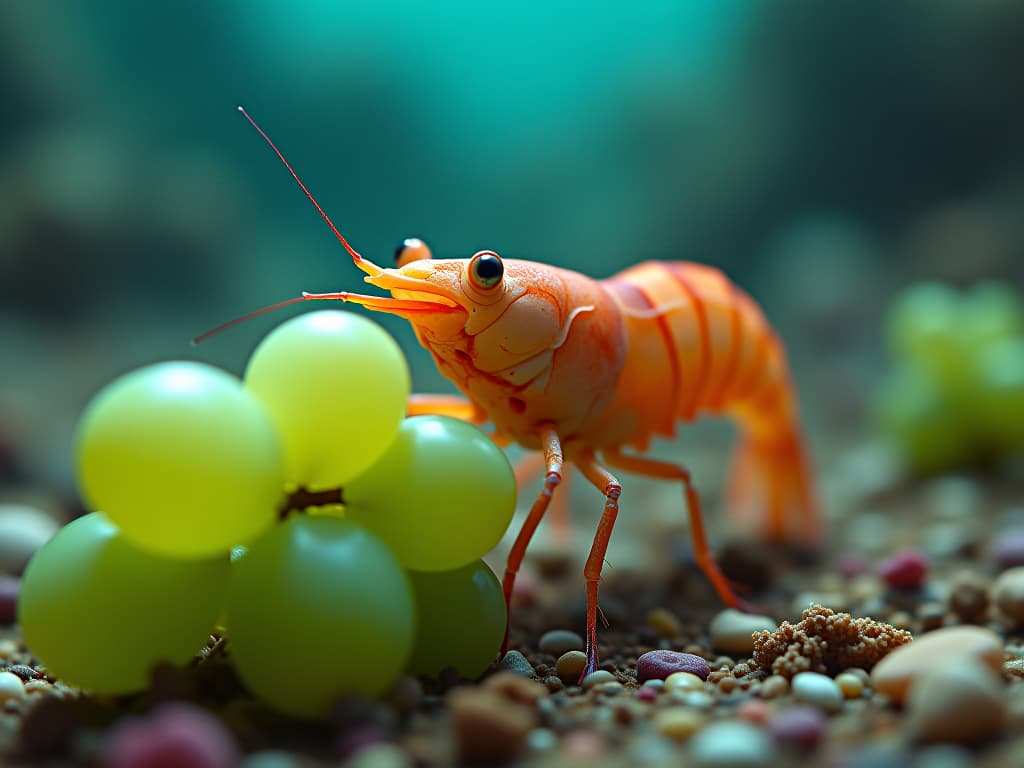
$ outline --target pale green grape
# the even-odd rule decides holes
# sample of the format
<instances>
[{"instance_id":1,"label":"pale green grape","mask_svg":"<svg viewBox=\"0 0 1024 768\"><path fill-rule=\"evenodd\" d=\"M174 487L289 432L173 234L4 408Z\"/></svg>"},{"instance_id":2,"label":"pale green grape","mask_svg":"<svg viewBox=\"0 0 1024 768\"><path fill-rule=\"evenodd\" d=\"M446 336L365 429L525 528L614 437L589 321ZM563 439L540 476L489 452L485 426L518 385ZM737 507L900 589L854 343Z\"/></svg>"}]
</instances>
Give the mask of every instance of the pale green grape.
<instances>
[{"instance_id":1,"label":"pale green grape","mask_svg":"<svg viewBox=\"0 0 1024 768\"><path fill-rule=\"evenodd\" d=\"M229 568L228 553L214 559L190 560L157 557L128 543L108 519L94 512L67 525L35 555L24 574L18 605L18 618L27 646L53 674L72 684L101 693L122 694L146 688L151 668L160 661L184 666L206 642L224 598Z\"/></svg>"},{"instance_id":2,"label":"pale green grape","mask_svg":"<svg viewBox=\"0 0 1024 768\"><path fill-rule=\"evenodd\" d=\"M407 667L411 673L435 676L448 666L456 669L463 677L473 679L482 674L495 659L504 636L507 613L501 585L486 563L478 561L455 570L431 572L408 571L418 612L418 620L413 652Z\"/></svg>"},{"instance_id":3,"label":"pale green grape","mask_svg":"<svg viewBox=\"0 0 1024 768\"><path fill-rule=\"evenodd\" d=\"M406 568L423 571L450 570L477 560L498 542L510 522L517 501L513 472L503 452L483 432L464 422L441 416L416 416L403 421L397 436L377 463L345 486L346 516L372 530L383 539Z\"/></svg>"},{"instance_id":4,"label":"pale green grape","mask_svg":"<svg viewBox=\"0 0 1024 768\"><path fill-rule=\"evenodd\" d=\"M283 442L287 480L314 489L336 488L367 468L381 455L394 436L406 408L410 390L409 370L397 344L378 324L348 311L325 310L302 315L286 322L269 334L252 354L245 376L246 387L263 402L279 430Z\"/></svg>"},{"instance_id":5,"label":"pale green grape","mask_svg":"<svg viewBox=\"0 0 1024 768\"><path fill-rule=\"evenodd\" d=\"M969 347L963 334L962 299L955 289L942 283L921 282L911 287L895 299L887 315L886 324L888 347L896 358L939 378L944 388L959 390L970 386L970 366L964 364L965 352Z\"/></svg>"},{"instance_id":6,"label":"pale green grape","mask_svg":"<svg viewBox=\"0 0 1024 768\"><path fill-rule=\"evenodd\" d=\"M898 448L911 471L922 474L938 472L963 466L970 461L975 447L968 417L962 405L950 400L932 376L914 367L906 366L894 369L882 383L875 395L875 414L881 428Z\"/></svg>"},{"instance_id":7,"label":"pale green grape","mask_svg":"<svg viewBox=\"0 0 1024 768\"><path fill-rule=\"evenodd\" d=\"M993 281L987 281L973 285L963 299L962 318L963 334L973 348L978 348L993 342L1021 336L1024 332L1024 302L1018 292L1006 284Z\"/></svg>"},{"instance_id":8,"label":"pale green grape","mask_svg":"<svg viewBox=\"0 0 1024 768\"><path fill-rule=\"evenodd\" d=\"M416 621L415 605L406 574L386 546L375 536L351 522L328 516L295 515L250 545L247 553L233 564L227 609L232 661L245 685L268 705L284 713L307 719L328 716L333 703L347 694L374 696L388 689L405 666L412 644Z\"/></svg>"},{"instance_id":9,"label":"pale green grape","mask_svg":"<svg viewBox=\"0 0 1024 768\"><path fill-rule=\"evenodd\" d=\"M996 447L1011 450L1024 450L1024 338L1014 339L1010 338L990 344L984 349L979 358L979 381L978 404L988 435Z\"/></svg>"},{"instance_id":10,"label":"pale green grape","mask_svg":"<svg viewBox=\"0 0 1024 768\"><path fill-rule=\"evenodd\" d=\"M193 362L168 362L141 368L110 383L91 401L80 421L77 434L77 468L81 491L89 507L102 510L115 522L127 539L159 555L205 558L251 539L272 523L283 492L282 458L274 426L258 401L233 376L210 366Z\"/></svg>"}]
</instances>

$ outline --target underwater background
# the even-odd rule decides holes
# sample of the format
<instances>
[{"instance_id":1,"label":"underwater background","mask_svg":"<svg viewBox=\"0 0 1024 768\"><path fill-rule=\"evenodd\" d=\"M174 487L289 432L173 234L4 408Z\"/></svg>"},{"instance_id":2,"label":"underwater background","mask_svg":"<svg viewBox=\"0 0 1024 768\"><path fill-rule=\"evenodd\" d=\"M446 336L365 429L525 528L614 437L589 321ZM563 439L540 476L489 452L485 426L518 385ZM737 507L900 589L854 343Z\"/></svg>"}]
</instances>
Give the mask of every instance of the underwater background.
<instances>
[{"instance_id":1,"label":"underwater background","mask_svg":"<svg viewBox=\"0 0 1024 768\"><path fill-rule=\"evenodd\" d=\"M986 278L1024 288L1024 45L1024 4L1016 2L739 1L618 3L604 0L504 4L335 1L23 2L0 3L0 475L5 483L70 487L72 435L78 412L102 385L128 369L167 358L199 358L238 372L263 333L299 308L262 317L191 349L187 340L229 318L305 291L360 290L362 277L266 145L234 109L242 103L265 128L351 243L367 257L385 265L402 237L422 236L438 257L466 257L482 247L603 277L645 259L692 259L719 266L760 301L788 346L816 443L856 440L872 429L865 404L885 362L881 317L891 297L917 280L943 280L962 287ZM404 323L376 315L408 352L417 391L449 391Z\"/></svg>"}]
</instances>

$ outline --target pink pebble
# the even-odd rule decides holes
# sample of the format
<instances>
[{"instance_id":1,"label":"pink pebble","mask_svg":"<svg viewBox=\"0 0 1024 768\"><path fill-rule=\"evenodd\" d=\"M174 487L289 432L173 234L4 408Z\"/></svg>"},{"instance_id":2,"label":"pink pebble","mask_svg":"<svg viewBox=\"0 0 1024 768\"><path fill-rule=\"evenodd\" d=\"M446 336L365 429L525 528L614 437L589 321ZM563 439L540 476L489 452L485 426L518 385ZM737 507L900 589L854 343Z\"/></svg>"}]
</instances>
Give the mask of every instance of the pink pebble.
<instances>
[{"instance_id":1,"label":"pink pebble","mask_svg":"<svg viewBox=\"0 0 1024 768\"><path fill-rule=\"evenodd\" d=\"M606 750L605 741L598 733L586 730L577 730L564 735L562 742L563 750L570 756L577 759L586 758L600 758Z\"/></svg>"},{"instance_id":2,"label":"pink pebble","mask_svg":"<svg viewBox=\"0 0 1024 768\"><path fill-rule=\"evenodd\" d=\"M710 673L710 668L707 661L701 657L696 655L668 650L653 650L640 656L637 663L637 678L640 683L652 679L664 679L673 673L682 672L687 672L706 680Z\"/></svg>"},{"instance_id":3,"label":"pink pebble","mask_svg":"<svg viewBox=\"0 0 1024 768\"><path fill-rule=\"evenodd\" d=\"M20 590L20 579L6 576L0 576L0 625L9 625L15 623L16 619L16 612L17 601Z\"/></svg>"},{"instance_id":4,"label":"pink pebble","mask_svg":"<svg viewBox=\"0 0 1024 768\"><path fill-rule=\"evenodd\" d=\"M659 693L657 689L651 686L641 686L636 692L635 696L638 701L651 702L657 700Z\"/></svg>"},{"instance_id":5,"label":"pink pebble","mask_svg":"<svg viewBox=\"0 0 1024 768\"><path fill-rule=\"evenodd\" d=\"M757 725L764 725L768 720L771 710L769 706L763 701L759 699L748 699L737 705L736 710L737 717L748 721Z\"/></svg>"},{"instance_id":6,"label":"pink pebble","mask_svg":"<svg viewBox=\"0 0 1024 768\"><path fill-rule=\"evenodd\" d=\"M999 570L1005 570L1015 567L1024 566L1024 528L1014 528L998 534L992 544L991 550L992 556Z\"/></svg>"},{"instance_id":7,"label":"pink pebble","mask_svg":"<svg viewBox=\"0 0 1024 768\"><path fill-rule=\"evenodd\" d=\"M855 553L844 553L839 556L837 564L837 572L845 579L851 579L867 572L870 567L868 560L862 555Z\"/></svg>"},{"instance_id":8,"label":"pink pebble","mask_svg":"<svg viewBox=\"0 0 1024 768\"><path fill-rule=\"evenodd\" d=\"M928 561L922 553L912 550L903 550L895 554L878 566L877 573L891 588L910 591L920 589L926 580L928 572Z\"/></svg>"},{"instance_id":9,"label":"pink pebble","mask_svg":"<svg viewBox=\"0 0 1024 768\"><path fill-rule=\"evenodd\" d=\"M145 718L123 718L111 729L104 752L102 764L105 768L179 768L184 765L193 768L232 768L239 762L239 751L234 739L218 719L198 707L183 703L165 704Z\"/></svg>"},{"instance_id":10,"label":"pink pebble","mask_svg":"<svg viewBox=\"0 0 1024 768\"><path fill-rule=\"evenodd\" d=\"M814 749L820 742L824 734L826 723L825 716L817 707L809 706L794 706L781 711L771 720L769 728L774 739L780 746L803 751Z\"/></svg>"}]
</instances>

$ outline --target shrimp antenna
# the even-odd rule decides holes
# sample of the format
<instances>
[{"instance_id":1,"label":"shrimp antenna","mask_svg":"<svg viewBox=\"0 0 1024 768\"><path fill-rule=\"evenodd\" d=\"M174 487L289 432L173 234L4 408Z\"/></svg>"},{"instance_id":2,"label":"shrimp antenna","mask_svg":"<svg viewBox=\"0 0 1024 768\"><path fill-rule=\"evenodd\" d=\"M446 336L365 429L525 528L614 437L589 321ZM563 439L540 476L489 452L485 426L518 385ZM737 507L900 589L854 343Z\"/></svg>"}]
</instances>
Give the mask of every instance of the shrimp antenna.
<instances>
[{"instance_id":1,"label":"shrimp antenna","mask_svg":"<svg viewBox=\"0 0 1024 768\"><path fill-rule=\"evenodd\" d=\"M336 227L330 218L325 212L278 148L265 132L248 113L243 106L239 105L237 109L267 143L283 164L321 216L339 241L350 255L357 266L360 266L364 259L348 242Z\"/></svg>"}]
</instances>

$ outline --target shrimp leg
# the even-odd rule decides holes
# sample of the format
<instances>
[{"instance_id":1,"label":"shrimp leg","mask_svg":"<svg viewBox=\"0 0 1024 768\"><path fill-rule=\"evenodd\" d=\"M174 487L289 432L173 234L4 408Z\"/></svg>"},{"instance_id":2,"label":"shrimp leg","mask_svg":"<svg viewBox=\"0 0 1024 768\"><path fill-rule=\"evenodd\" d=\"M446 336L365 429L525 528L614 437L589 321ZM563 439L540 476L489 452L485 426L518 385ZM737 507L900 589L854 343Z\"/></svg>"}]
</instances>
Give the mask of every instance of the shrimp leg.
<instances>
[{"instance_id":1,"label":"shrimp leg","mask_svg":"<svg viewBox=\"0 0 1024 768\"><path fill-rule=\"evenodd\" d=\"M516 576L520 567L528 545L552 498L555 489L561 480L564 462L560 439L551 422L541 424L538 431L547 470L543 487L533 505L509 553L502 585L506 606L506 622L505 635L501 649L502 656L507 651L509 643L510 615L511 598Z\"/></svg>"},{"instance_id":2,"label":"shrimp leg","mask_svg":"<svg viewBox=\"0 0 1024 768\"><path fill-rule=\"evenodd\" d=\"M487 421L487 415L476 405L467 399L457 395L431 394L411 394L406 411L407 416L426 415L441 415L448 416L475 424L481 424Z\"/></svg>"},{"instance_id":3,"label":"shrimp leg","mask_svg":"<svg viewBox=\"0 0 1024 768\"><path fill-rule=\"evenodd\" d=\"M596 458L591 449L580 450L580 455L573 458L573 462L587 479L592 484L605 495L605 505L584 570L586 589L587 616L586 621L586 649L587 661L579 681L596 670L598 661L597 633L598 593L599 583L607 549L618 511L618 500L621 493L621 484Z\"/></svg>"},{"instance_id":4,"label":"shrimp leg","mask_svg":"<svg viewBox=\"0 0 1024 768\"><path fill-rule=\"evenodd\" d=\"M711 583L719 597L726 605L750 613L755 609L736 595L715 561L706 537L699 497L692 483L690 471L682 465L641 457L624 455L617 450L610 450L603 453L603 457L610 465L626 471L651 478L682 481L688 509L696 562Z\"/></svg>"}]
</instances>

